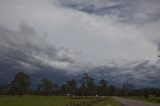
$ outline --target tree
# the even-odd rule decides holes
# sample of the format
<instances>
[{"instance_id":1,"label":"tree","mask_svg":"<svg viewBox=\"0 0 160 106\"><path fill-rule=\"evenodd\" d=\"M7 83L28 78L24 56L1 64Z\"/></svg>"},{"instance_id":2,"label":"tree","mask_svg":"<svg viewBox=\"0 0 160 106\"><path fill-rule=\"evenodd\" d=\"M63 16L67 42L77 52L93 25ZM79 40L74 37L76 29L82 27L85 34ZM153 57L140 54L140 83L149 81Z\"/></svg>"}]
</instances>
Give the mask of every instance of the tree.
<instances>
[{"instance_id":1,"label":"tree","mask_svg":"<svg viewBox=\"0 0 160 106\"><path fill-rule=\"evenodd\" d=\"M102 96L107 96L108 94L108 82L106 80L102 80L101 79L100 84L98 88L98 94Z\"/></svg>"},{"instance_id":2,"label":"tree","mask_svg":"<svg viewBox=\"0 0 160 106\"><path fill-rule=\"evenodd\" d=\"M116 90L115 86L111 85L110 84L109 91L109 95L111 96L115 96L116 94Z\"/></svg>"},{"instance_id":3,"label":"tree","mask_svg":"<svg viewBox=\"0 0 160 106\"><path fill-rule=\"evenodd\" d=\"M61 95L65 95L69 93L68 87L67 84L63 84L62 86L61 84L60 91Z\"/></svg>"},{"instance_id":4,"label":"tree","mask_svg":"<svg viewBox=\"0 0 160 106\"><path fill-rule=\"evenodd\" d=\"M58 95L59 93L59 85L58 84L54 84L54 91L55 93L53 94Z\"/></svg>"},{"instance_id":5,"label":"tree","mask_svg":"<svg viewBox=\"0 0 160 106\"><path fill-rule=\"evenodd\" d=\"M19 94L20 96L25 94L29 93L31 84L31 81L29 75L25 74L27 73L22 72L18 73L15 77L15 79L11 82L10 86L10 90L11 94Z\"/></svg>"},{"instance_id":6,"label":"tree","mask_svg":"<svg viewBox=\"0 0 160 106\"><path fill-rule=\"evenodd\" d=\"M94 95L96 94L96 87L94 81L94 80L91 76L90 77L88 73L84 73L83 76L80 81L81 85L81 87L83 94L81 95L87 95L85 96Z\"/></svg>"},{"instance_id":7,"label":"tree","mask_svg":"<svg viewBox=\"0 0 160 106\"><path fill-rule=\"evenodd\" d=\"M7 84L2 84L4 85L0 85L0 95L6 95L7 93L7 88L8 88Z\"/></svg>"},{"instance_id":8,"label":"tree","mask_svg":"<svg viewBox=\"0 0 160 106\"><path fill-rule=\"evenodd\" d=\"M70 93L71 94L74 96L76 88L77 82L77 81L73 79L69 81L67 81L67 85Z\"/></svg>"},{"instance_id":9,"label":"tree","mask_svg":"<svg viewBox=\"0 0 160 106\"><path fill-rule=\"evenodd\" d=\"M129 92L130 93L133 91L134 87L133 85L128 83L127 81L126 83L124 83L122 90L123 88L123 95L125 96L129 96Z\"/></svg>"},{"instance_id":10,"label":"tree","mask_svg":"<svg viewBox=\"0 0 160 106\"><path fill-rule=\"evenodd\" d=\"M42 79L40 82L39 87L38 87L41 92L45 95L49 95L48 96L52 95L52 94L54 90L54 85L53 81L52 81L48 79Z\"/></svg>"}]
</instances>

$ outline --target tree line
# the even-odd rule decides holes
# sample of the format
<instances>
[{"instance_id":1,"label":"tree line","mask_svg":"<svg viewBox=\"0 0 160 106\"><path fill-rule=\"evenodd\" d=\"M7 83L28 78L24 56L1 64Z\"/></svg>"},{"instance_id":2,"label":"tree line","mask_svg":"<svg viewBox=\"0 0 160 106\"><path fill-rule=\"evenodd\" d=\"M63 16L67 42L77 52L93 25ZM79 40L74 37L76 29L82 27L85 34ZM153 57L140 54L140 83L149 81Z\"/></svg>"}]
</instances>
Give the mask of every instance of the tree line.
<instances>
[{"instance_id":1,"label":"tree line","mask_svg":"<svg viewBox=\"0 0 160 106\"><path fill-rule=\"evenodd\" d=\"M147 98L152 95L153 96L160 96L160 89L149 88L143 89L135 89L133 85L127 82L123 84L124 85L120 88L116 87L112 85L109 85L107 81L102 79L102 80L99 81L99 83L95 83L95 79L88 74L89 73L84 73L79 81L74 79L68 81L64 84L60 85L56 84L51 80L46 78L44 78L40 80L36 90L33 90L31 86L32 82L30 76L23 72L19 72L15 77L14 80L11 81L9 85L1 85L0 88L0 95L17 95L21 96L26 95L34 95L51 96L55 95L56 96L64 95L73 96L142 96L146 98Z\"/></svg>"}]
</instances>

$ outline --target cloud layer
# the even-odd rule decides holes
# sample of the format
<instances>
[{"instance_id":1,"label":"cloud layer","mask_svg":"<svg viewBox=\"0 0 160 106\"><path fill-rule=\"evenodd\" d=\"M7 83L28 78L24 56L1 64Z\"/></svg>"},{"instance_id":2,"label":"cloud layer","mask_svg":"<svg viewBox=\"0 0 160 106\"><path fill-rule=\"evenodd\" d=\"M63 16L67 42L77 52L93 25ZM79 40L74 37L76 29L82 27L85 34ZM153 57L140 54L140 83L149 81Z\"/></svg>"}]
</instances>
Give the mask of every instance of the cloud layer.
<instances>
[{"instance_id":1,"label":"cloud layer","mask_svg":"<svg viewBox=\"0 0 160 106\"><path fill-rule=\"evenodd\" d=\"M159 12L160 2L157 0L136 0L132 1L128 0L66 0L58 0L62 6L63 6L81 11L91 14L99 15L103 16L105 15L109 15L115 18L120 21L122 21L142 23L149 21L155 21L159 20L160 16L158 15L160 11Z\"/></svg>"},{"instance_id":2,"label":"cloud layer","mask_svg":"<svg viewBox=\"0 0 160 106\"><path fill-rule=\"evenodd\" d=\"M0 34L1 32L0 41L0 63L1 67L0 68L0 72L1 80L3 81L9 79L11 79L7 77L12 76L13 78L13 74L15 74L18 72L23 71L32 74L38 74L42 75L42 73L46 73L59 74L56 76L61 76L61 74L64 73L62 76L65 75L64 69L68 69L70 65L70 64L74 62L72 59L72 53L67 49L59 48L59 49L54 47L54 46L48 44L43 37L38 35L36 31L32 28L23 23L22 25L21 23L19 30L13 30L2 27L0 27Z\"/></svg>"},{"instance_id":3,"label":"cloud layer","mask_svg":"<svg viewBox=\"0 0 160 106\"><path fill-rule=\"evenodd\" d=\"M160 37L159 33L160 23L160 11L159 7L160 3L159 0L136 0L132 1L128 0L45 0L34 0L30 1L26 0L0 0L0 76L0 80L4 82L13 77L17 72L22 71L28 72L31 75L37 80L42 77L48 77L61 82L70 77L78 76L87 71L98 79L104 78L116 84L122 83L128 80L136 84L137 87L160 87L159 79L160 75L160 70L159 60L157 56L160 45Z\"/></svg>"}]
</instances>

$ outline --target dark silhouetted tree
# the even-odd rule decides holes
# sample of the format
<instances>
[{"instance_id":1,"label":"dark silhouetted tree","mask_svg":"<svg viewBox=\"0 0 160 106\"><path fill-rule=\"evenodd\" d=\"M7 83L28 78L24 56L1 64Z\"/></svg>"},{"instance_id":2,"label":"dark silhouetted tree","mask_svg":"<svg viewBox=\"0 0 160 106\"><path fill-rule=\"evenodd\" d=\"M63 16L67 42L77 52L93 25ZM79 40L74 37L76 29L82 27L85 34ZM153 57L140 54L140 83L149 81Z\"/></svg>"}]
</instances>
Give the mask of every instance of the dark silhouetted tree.
<instances>
[{"instance_id":1,"label":"dark silhouetted tree","mask_svg":"<svg viewBox=\"0 0 160 106\"><path fill-rule=\"evenodd\" d=\"M129 96L130 93L134 90L134 86L133 85L128 83L127 81L126 84L125 82L122 89L123 91L123 95L125 96Z\"/></svg>"},{"instance_id":2,"label":"dark silhouetted tree","mask_svg":"<svg viewBox=\"0 0 160 106\"><path fill-rule=\"evenodd\" d=\"M108 89L109 91L108 86L108 84L106 80L102 80L101 79L100 84L98 87L98 95L105 96L109 95L108 94Z\"/></svg>"},{"instance_id":3,"label":"dark silhouetted tree","mask_svg":"<svg viewBox=\"0 0 160 106\"><path fill-rule=\"evenodd\" d=\"M6 95L8 90L8 88L7 84L2 84L4 85L0 85L0 95Z\"/></svg>"},{"instance_id":4,"label":"dark silhouetted tree","mask_svg":"<svg viewBox=\"0 0 160 106\"><path fill-rule=\"evenodd\" d=\"M111 96L115 96L116 94L116 87L112 85L110 85L109 90L109 95Z\"/></svg>"},{"instance_id":5,"label":"dark silhouetted tree","mask_svg":"<svg viewBox=\"0 0 160 106\"><path fill-rule=\"evenodd\" d=\"M57 95L59 94L59 85L58 84L54 84L54 94Z\"/></svg>"},{"instance_id":6,"label":"dark silhouetted tree","mask_svg":"<svg viewBox=\"0 0 160 106\"><path fill-rule=\"evenodd\" d=\"M94 81L94 80L88 73L84 73L83 76L80 81L81 85L82 93L83 91L82 95L87 95L85 96L91 95L95 95L96 93L96 87Z\"/></svg>"},{"instance_id":7,"label":"dark silhouetted tree","mask_svg":"<svg viewBox=\"0 0 160 106\"><path fill-rule=\"evenodd\" d=\"M60 89L60 93L61 95L65 95L69 93L68 87L67 84L62 84L64 85L61 85Z\"/></svg>"},{"instance_id":8,"label":"dark silhouetted tree","mask_svg":"<svg viewBox=\"0 0 160 106\"><path fill-rule=\"evenodd\" d=\"M74 96L76 90L77 82L77 81L73 79L69 81L67 81L67 86L69 90L70 94L72 94Z\"/></svg>"},{"instance_id":9,"label":"dark silhouetted tree","mask_svg":"<svg viewBox=\"0 0 160 106\"><path fill-rule=\"evenodd\" d=\"M44 94L42 95L46 95L51 96L53 93L54 89L54 85L53 81L52 81L48 79L42 79L40 82L39 86L39 90Z\"/></svg>"},{"instance_id":10,"label":"dark silhouetted tree","mask_svg":"<svg viewBox=\"0 0 160 106\"><path fill-rule=\"evenodd\" d=\"M10 93L13 94L19 94L20 96L26 94L28 94L30 90L31 82L29 75L25 74L27 73L22 72L18 73L15 77L15 79L11 82L10 87Z\"/></svg>"}]
</instances>

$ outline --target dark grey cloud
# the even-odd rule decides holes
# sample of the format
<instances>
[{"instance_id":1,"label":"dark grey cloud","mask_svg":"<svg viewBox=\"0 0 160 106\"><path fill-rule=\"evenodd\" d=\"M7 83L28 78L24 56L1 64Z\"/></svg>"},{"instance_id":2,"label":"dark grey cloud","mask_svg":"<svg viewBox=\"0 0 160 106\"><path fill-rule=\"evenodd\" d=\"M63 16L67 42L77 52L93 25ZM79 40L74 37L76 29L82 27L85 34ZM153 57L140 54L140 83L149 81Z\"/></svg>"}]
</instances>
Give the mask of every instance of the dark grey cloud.
<instances>
[{"instance_id":1,"label":"dark grey cloud","mask_svg":"<svg viewBox=\"0 0 160 106\"><path fill-rule=\"evenodd\" d=\"M118 21L127 22L129 22L144 23L152 21L158 21L160 18L160 14L159 16L160 11L159 7L160 5L160 1L158 0L58 0L62 6L74 9L80 11L85 12L91 14L102 16L108 15L115 18L115 16Z\"/></svg>"},{"instance_id":2,"label":"dark grey cloud","mask_svg":"<svg viewBox=\"0 0 160 106\"><path fill-rule=\"evenodd\" d=\"M12 52L15 50L19 53L21 54L14 54L13 53L12 58L21 57L23 60L23 58L22 54L29 55L33 57L40 56L44 57L44 58L53 60L55 61L70 62L74 61L68 56L67 57L67 52L69 55L68 49L59 48L59 49L56 48L52 45L50 45L46 42L44 37L43 36L39 36L34 29L30 27L23 23L21 25L19 30L12 30L2 27L0 27L0 31L1 33L0 38L0 42L1 50L0 48L1 53L5 53L4 54ZM61 53L60 55L58 54Z\"/></svg>"},{"instance_id":3,"label":"dark grey cloud","mask_svg":"<svg viewBox=\"0 0 160 106\"><path fill-rule=\"evenodd\" d=\"M131 14L134 9L133 10L133 6L135 6L136 2L129 1L125 1L123 0L123 3L122 0L116 1L118 0L92 0L94 1L86 0L88 1L80 0L59 0L61 3L63 5L67 7L68 7L78 10L86 12L91 14L102 15L110 14L114 14L119 11L120 12L122 13L118 15L124 16L122 15L127 14Z\"/></svg>"},{"instance_id":4,"label":"dark grey cloud","mask_svg":"<svg viewBox=\"0 0 160 106\"><path fill-rule=\"evenodd\" d=\"M48 44L43 37L39 36L35 30L27 25L23 23L22 25L21 23L19 30L13 30L0 26L0 79L1 83L4 83L12 79L16 73L23 71L28 73L32 75L35 75L41 77L47 76L47 75L51 77L52 76L58 79L60 78L64 78L68 77L67 74L67 66L65 70L64 71L63 64L70 64L74 62L73 59L68 56L68 54L72 55L68 52L68 49L59 48L59 49L54 47L54 46Z\"/></svg>"},{"instance_id":5,"label":"dark grey cloud","mask_svg":"<svg viewBox=\"0 0 160 106\"><path fill-rule=\"evenodd\" d=\"M160 70L159 62L156 63L157 59L157 50L160 44L159 27L159 10L160 0L52 0L54 1L58 1L58 6L50 2L50 0L11 0L0 0L0 54L0 82L6 82L13 78L16 73L20 71L24 71L30 74L35 81L38 81L42 77L46 77L61 82L73 77L79 78L82 73L87 71L93 75L97 79L105 79L116 85L122 84L126 81L130 81L138 87L142 87L146 86L151 87L160 87L159 82L159 68ZM79 56L76 56L76 61L73 57L72 50L79 51L81 52ZM48 36L38 35L45 32L49 33ZM22 23L17 30L17 25L23 21L29 25ZM65 48L56 48L60 46ZM106 58L109 62L105 62ZM134 23L134 24L127 23L129 22ZM33 26L31 28L27 25ZM122 60L128 60L126 62ZM51 46L48 42L52 44ZM145 23L147 24L140 24Z\"/></svg>"},{"instance_id":6,"label":"dark grey cloud","mask_svg":"<svg viewBox=\"0 0 160 106\"><path fill-rule=\"evenodd\" d=\"M128 67L126 64L126 67L122 67L114 66L115 67L107 66L108 65L104 66L98 67L91 69L91 73L95 78L100 80L101 79L105 79L109 81L112 85L112 83L116 85L120 86L127 81L134 85L136 88L151 87L156 87L154 88L160 87L159 76L160 78L160 68L159 63L155 64L154 65L149 63L148 61L143 61L145 62L139 62L138 64L132 63L133 66L134 64L134 67L129 66L131 65L131 63Z\"/></svg>"}]
</instances>

